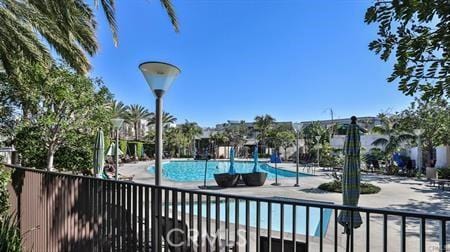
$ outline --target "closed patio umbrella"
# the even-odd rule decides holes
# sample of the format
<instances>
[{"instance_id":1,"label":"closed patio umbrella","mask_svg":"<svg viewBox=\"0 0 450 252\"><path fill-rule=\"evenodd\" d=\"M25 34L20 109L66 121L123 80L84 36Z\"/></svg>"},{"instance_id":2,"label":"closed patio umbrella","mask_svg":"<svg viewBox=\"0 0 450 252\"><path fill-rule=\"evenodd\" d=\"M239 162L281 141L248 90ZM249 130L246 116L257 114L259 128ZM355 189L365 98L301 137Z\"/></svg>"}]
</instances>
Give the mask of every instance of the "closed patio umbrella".
<instances>
[{"instance_id":1,"label":"closed patio umbrella","mask_svg":"<svg viewBox=\"0 0 450 252\"><path fill-rule=\"evenodd\" d=\"M356 117L352 117L352 122L348 127L343 151L345 156L342 180L342 184L343 204L349 206L357 206L358 204L360 193L360 150L361 146L360 137L360 131L365 131L356 124ZM361 217L359 212L346 210L342 210L339 215L338 221L344 228L347 235L347 250L348 252L349 239L349 235L352 234L352 230L361 226L362 222Z\"/></svg>"},{"instance_id":2,"label":"closed patio umbrella","mask_svg":"<svg viewBox=\"0 0 450 252\"><path fill-rule=\"evenodd\" d=\"M253 171L254 173L258 172L259 168L258 167L258 147L259 146L255 145L253 153L254 163Z\"/></svg>"},{"instance_id":3,"label":"closed patio umbrella","mask_svg":"<svg viewBox=\"0 0 450 252\"><path fill-rule=\"evenodd\" d=\"M95 142L94 147L94 157L93 161L94 167L94 172L95 176L101 178L103 173L103 169L105 161L104 148L104 138L103 131L100 129L97 133Z\"/></svg>"},{"instance_id":4,"label":"closed patio umbrella","mask_svg":"<svg viewBox=\"0 0 450 252\"><path fill-rule=\"evenodd\" d=\"M231 174L236 174L236 171L234 165L234 158L235 152L233 147L231 147L230 150L230 165L228 173Z\"/></svg>"}]
</instances>

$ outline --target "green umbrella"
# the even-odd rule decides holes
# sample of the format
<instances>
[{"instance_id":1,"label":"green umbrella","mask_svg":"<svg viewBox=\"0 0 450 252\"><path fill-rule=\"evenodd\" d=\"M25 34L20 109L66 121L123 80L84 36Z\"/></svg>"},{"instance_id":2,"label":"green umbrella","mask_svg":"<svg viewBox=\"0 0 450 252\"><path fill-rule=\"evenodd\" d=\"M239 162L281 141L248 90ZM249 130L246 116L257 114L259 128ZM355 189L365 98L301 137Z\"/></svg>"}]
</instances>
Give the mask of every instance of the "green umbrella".
<instances>
[{"instance_id":1,"label":"green umbrella","mask_svg":"<svg viewBox=\"0 0 450 252\"><path fill-rule=\"evenodd\" d=\"M348 126L346 139L344 145L344 150L343 150L345 157L342 180L342 184L343 204L349 206L357 206L358 204L360 193L360 150L361 146L360 137L360 130L362 130L356 123L356 118L352 118L352 123ZM360 227L362 223L360 213L354 211L344 210L340 212L338 220L341 225L344 226L346 234L348 235L352 233L352 229ZM349 237L347 236L347 250L348 248L348 241Z\"/></svg>"},{"instance_id":2,"label":"green umbrella","mask_svg":"<svg viewBox=\"0 0 450 252\"><path fill-rule=\"evenodd\" d=\"M93 159L94 165L94 172L96 176L101 178L103 173L103 169L105 161L104 148L104 138L103 131L100 129L97 133L95 142L94 147L94 161Z\"/></svg>"}]
</instances>

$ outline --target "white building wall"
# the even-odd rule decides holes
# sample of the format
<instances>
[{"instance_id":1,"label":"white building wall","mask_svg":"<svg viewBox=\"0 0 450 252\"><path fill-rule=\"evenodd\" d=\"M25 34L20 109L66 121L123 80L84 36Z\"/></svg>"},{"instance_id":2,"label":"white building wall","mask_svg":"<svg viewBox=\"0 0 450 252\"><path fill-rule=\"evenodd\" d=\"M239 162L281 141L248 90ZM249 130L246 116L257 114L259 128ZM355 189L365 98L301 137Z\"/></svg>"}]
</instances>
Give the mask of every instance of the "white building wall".
<instances>
[{"instance_id":1,"label":"white building wall","mask_svg":"<svg viewBox=\"0 0 450 252\"><path fill-rule=\"evenodd\" d=\"M436 163L435 167L438 168L445 168L450 167L450 146L439 146L435 148L436 150Z\"/></svg>"},{"instance_id":2,"label":"white building wall","mask_svg":"<svg viewBox=\"0 0 450 252\"><path fill-rule=\"evenodd\" d=\"M374 134L371 134L367 135L361 135L361 146L367 151L368 151L374 148L378 148L383 149L382 147L372 145L372 143L376 140L380 138L384 138L387 139L385 136L381 135ZM346 135L335 135L331 140L331 144L332 148L338 149L342 149L344 145Z\"/></svg>"}]
</instances>

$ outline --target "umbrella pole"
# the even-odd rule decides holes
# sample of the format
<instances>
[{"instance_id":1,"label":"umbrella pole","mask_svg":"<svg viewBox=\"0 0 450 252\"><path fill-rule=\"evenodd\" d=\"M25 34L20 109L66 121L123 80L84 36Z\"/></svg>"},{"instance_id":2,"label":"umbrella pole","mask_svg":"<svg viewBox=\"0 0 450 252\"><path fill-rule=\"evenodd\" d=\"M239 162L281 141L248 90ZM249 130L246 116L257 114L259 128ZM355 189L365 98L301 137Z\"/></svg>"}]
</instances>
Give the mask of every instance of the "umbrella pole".
<instances>
[{"instance_id":1,"label":"umbrella pole","mask_svg":"<svg viewBox=\"0 0 450 252\"><path fill-rule=\"evenodd\" d=\"M346 251L349 252L349 247L350 235L351 234L347 233L346 246Z\"/></svg>"},{"instance_id":2,"label":"umbrella pole","mask_svg":"<svg viewBox=\"0 0 450 252\"><path fill-rule=\"evenodd\" d=\"M206 188L206 177L207 171L208 159L206 158L205 168L204 175L204 188Z\"/></svg>"}]
</instances>

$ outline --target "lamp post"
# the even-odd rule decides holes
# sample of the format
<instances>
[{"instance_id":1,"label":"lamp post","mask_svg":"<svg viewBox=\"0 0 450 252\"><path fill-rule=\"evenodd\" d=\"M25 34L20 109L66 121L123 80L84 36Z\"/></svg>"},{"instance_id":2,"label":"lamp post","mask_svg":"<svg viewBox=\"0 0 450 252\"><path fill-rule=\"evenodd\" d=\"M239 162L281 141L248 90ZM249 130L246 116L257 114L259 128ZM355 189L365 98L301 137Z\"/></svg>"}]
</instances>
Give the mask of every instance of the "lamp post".
<instances>
[{"instance_id":1,"label":"lamp post","mask_svg":"<svg viewBox=\"0 0 450 252\"><path fill-rule=\"evenodd\" d=\"M173 82L180 72L179 68L173 65L167 63L161 62L144 62L139 65L139 68L143 74L150 88L156 97L155 130L155 155L156 153L155 162L155 185L161 185L162 161L163 140L162 137L162 97L168 90L171 86Z\"/></svg>"},{"instance_id":2,"label":"lamp post","mask_svg":"<svg viewBox=\"0 0 450 252\"><path fill-rule=\"evenodd\" d=\"M319 168L320 166L320 146L321 148L320 141L321 137L319 136L315 136L315 138L317 141L317 162Z\"/></svg>"},{"instance_id":3,"label":"lamp post","mask_svg":"<svg viewBox=\"0 0 450 252\"><path fill-rule=\"evenodd\" d=\"M424 129L414 129L414 133L417 138L417 153L416 168L420 173L422 166L422 158L421 141L421 136L424 132Z\"/></svg>"},{"instance_id":4,"label":"lamp post","mask_svg":"<svg viewBox=\"0 0 450 252\"><path fill-rule=\"evenodd\" d=\"M118 118L114 118L110 120L112 121L111 122L115 131L115 138L116 136L115 143L115 162L116 166L115 171L115 180L118 180L118 175L119 159L118 155L119 149L119 130L121 127L123 123L124 119Z\"/></svg>"},{"instance_id":5,"label":"lamp post","mask_svg":"<svg viewBox=\"0 0 450 252\"><path fill-rule=\"evenodd\" d=\"M296 182L294 186L297 187L299 187L299 143L300 133L303 126L301 123L294 123L293 126L296 133Z\"/></svg>"}]
</instances>

